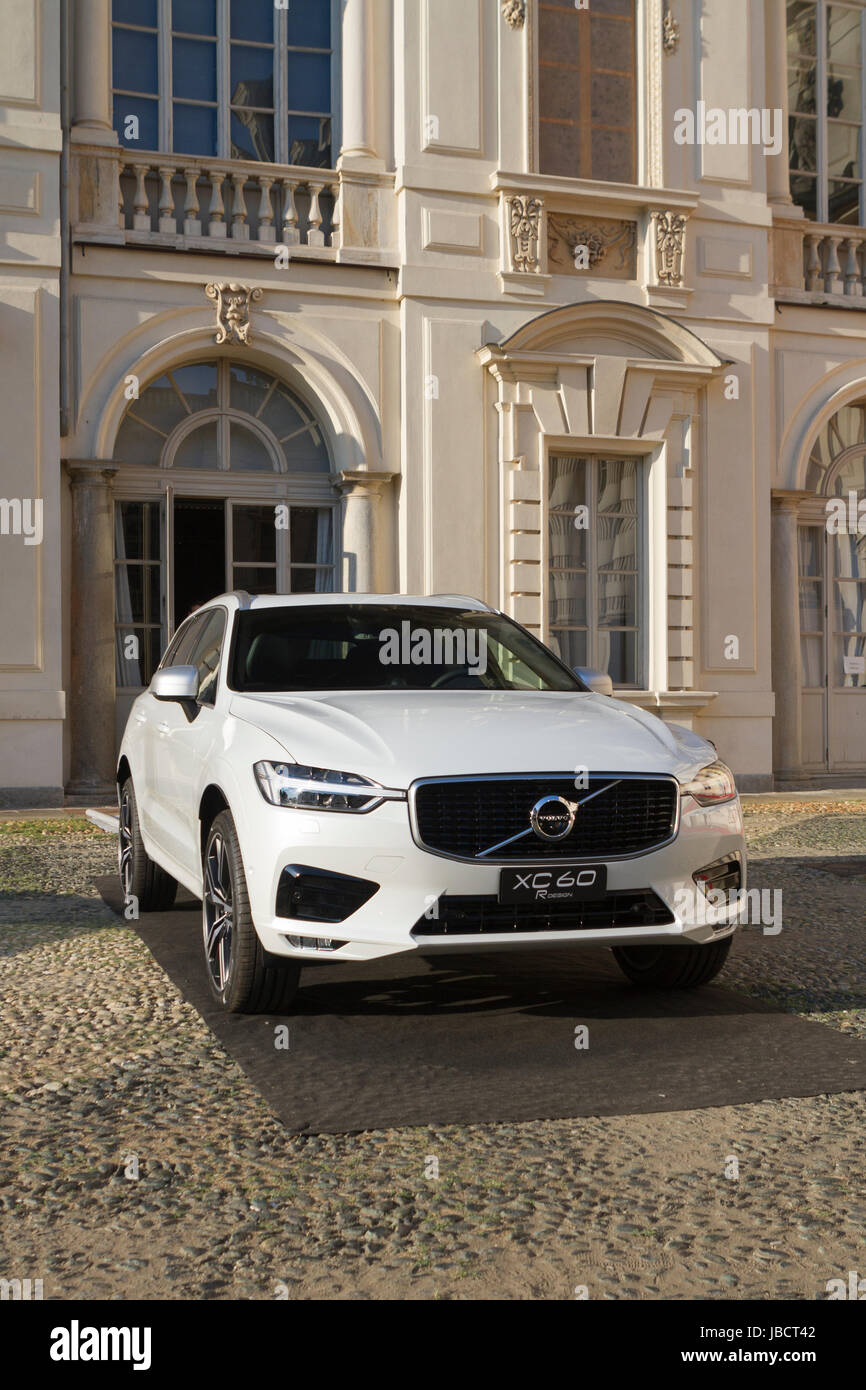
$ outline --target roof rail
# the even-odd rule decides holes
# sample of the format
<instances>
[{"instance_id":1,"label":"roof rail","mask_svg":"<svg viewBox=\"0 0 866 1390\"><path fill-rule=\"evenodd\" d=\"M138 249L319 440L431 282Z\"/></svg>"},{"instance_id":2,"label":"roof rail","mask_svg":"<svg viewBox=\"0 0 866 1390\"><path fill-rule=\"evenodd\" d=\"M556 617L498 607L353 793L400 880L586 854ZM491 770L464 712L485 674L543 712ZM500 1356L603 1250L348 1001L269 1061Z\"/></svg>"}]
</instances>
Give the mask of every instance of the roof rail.
<instances>
[{"instance_id":1,"label":"roof rail","mask_svg":"<svg viewBox=\"0 0 866 1390\"><path fill-rule=\"evenodd\" d=\"M457 593L436 593L428 596L433 599L444 599L459 600L465 602L474 607L491 612L496 611L491 606L484 601L469 595Z\"/></svg>"},{"instance_id":2,"label":"roof rail","mask_svg":"<svg viewBox=\"0 0 866 1390\"><path fill-rule=\"evenodd\" d=\"M252 602L253 596L247 591L243 589L235 589L229 592L228 596L238 599L240 608L245 609L249 608Z\"/></svg>"}]
</instances>

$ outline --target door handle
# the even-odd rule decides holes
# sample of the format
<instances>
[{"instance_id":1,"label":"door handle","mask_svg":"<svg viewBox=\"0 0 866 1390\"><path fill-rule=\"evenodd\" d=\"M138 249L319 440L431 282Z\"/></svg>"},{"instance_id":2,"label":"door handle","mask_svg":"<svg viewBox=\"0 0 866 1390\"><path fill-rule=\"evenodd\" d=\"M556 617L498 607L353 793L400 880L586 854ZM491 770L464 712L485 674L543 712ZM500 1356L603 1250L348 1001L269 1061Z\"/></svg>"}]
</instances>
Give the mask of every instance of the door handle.
<instances>
[{"instance_id":1,"label":"door handle","mask_svg":"<svg viewBox=\"0 0 866 1390\"><path fill-rule=\"evenodd\" d=\"M161 721L157 727L160 733L168 734L170 731L169 724L165 721Z\"/></svg>"}]
</instances>

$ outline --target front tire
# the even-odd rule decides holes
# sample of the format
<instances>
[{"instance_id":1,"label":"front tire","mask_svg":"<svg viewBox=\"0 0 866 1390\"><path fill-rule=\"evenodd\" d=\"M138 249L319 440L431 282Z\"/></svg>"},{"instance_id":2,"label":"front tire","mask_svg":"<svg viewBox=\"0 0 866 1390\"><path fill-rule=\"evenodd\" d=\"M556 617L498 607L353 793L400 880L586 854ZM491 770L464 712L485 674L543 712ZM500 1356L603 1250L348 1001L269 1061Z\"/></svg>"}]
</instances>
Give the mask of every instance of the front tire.
<instances>
[{"instance_id":1,"label":"front tire","mask_svg":"<svg viewBox=\"0 0 866 1390\"><path fill-rule=\"evenodd\" d=\"M731 936L702 946L689 943L655 946L649 945L613 948L613 954L620 968L629 980L640 987L662 989L694 988L707 984L718 975L726 962L732 940Z\"/></svg>"},{"instance_id":2,"label":"front tire","mask_svg":"<svg viewBox=\"0 0 866 1390\"><path fill-rule=\"evenodd\" d=\"M176 880L148 856L142 839L137 804L132 779L127 777L120 790L118 845L118 869L125 905L137 900L138 911L149 912L166 911L173 905L178 887Z\"/></svg>"},{"instance_id":3,"label":"front tire","mask_svg":"<svg viewBox=\"0 0 866 1390\"><path fill-rule=\"evenodd\" d=\"M236 828L230 812L224 810L216 816L208 831L203 858L202 930L206 971L212 997L228 1013L287 1013L298 989L300 962L280 959L264 951L253 924Z\"/></svg>"}]
</instances>

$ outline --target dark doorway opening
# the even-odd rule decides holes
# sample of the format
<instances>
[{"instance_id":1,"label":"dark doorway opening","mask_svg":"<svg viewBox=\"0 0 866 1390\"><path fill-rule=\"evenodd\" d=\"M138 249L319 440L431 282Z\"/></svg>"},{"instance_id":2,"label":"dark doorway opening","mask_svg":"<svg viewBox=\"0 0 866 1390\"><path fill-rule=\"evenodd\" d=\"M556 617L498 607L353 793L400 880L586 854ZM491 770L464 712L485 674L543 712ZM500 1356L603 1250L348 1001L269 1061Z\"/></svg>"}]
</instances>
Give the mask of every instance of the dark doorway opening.
<instances>
[{"instance_id":1,"label":"dark doorway opening","mask_svg":"<svg viewBox=\"0 0 866 1390\"><path fill-rule=\"evenodd\" d=\"M173 511L174 541L173 549L174 571L173 597L175 626L179 625L194 608L225 591L226 565L225 504L222 499L206 498L202 499L176 498Z\"/></svg>"}]
</instances>

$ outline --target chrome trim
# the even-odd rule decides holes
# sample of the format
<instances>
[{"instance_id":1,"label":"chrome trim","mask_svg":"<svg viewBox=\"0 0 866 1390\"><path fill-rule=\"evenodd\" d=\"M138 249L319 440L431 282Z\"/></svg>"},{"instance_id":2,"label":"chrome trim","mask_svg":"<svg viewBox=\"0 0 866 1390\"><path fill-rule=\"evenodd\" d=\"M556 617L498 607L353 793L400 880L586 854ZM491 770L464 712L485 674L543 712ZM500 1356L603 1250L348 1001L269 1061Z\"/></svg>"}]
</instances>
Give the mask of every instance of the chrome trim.
<instances>
[{"instance_id":1,"label":"chrome trim","mask_svg":"<svg viewBox=\"0 0 866 1390\"><path fill-rule=\"evenodd\" d=\"M450 854L427 845L421 837L418 825L416 801L417 790L424 785L449 783L534 780L549 778L574 781L574 774L572 770L563 772L497 773L418 778L408 788L408 803L410 830L414 843L426 853L449 860L483 866L490 865L516 866L542 863L604 863L626 861L644 857L664 849L676 839L680 829L682 799L678 793L674 800L674 824L672 833L668 838L646 849L632 853L608 855L579 855L565 852L560 856L538 854L524 858L511 857L494 859ZM680 784L674 775L666 773L605 772L601 769L588 774L591 779L608 777L618 780L667 781L679 790Z\"/></svg>"}]
</instances>

